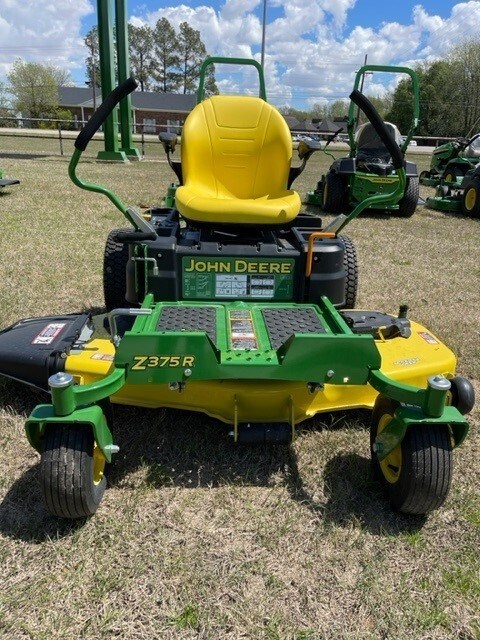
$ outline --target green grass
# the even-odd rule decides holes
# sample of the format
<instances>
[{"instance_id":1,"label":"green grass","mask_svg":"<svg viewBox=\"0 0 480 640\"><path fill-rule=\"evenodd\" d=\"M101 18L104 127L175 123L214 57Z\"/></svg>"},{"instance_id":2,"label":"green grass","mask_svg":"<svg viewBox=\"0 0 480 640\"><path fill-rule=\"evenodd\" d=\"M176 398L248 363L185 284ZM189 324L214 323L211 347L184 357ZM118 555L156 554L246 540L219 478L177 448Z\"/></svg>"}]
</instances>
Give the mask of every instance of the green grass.
<instances>
[{"instance_id":1,"label":"green grass","mask_svg":"<svg viewBox=\"0 0 480 640\"><path fill-rule=\"evenodd\" d=\"M390 639L480 639L479 528L480 501L478 475L480 413L477 408L471 416L472 429L464 445L456 451L453 487L444 507L423 520L393 513L369 472L368 433L364 413L324 415L301 428L299 437L290 448L234 448L223 426L205 416L171 410L158 412L125 407L115 408L116 439L122 448L108 474L109 487L98 513L85 523L60 523L46 513L40 499L38 480L39 456L28 446L23 428L25 418L40 398L16 384L0 379L0 638L22 640L86 638L251 640ZM7 176L20 178L21 184L0 194L0 327L26 316L102 309L102 255L108 231L125 223L104 197L79 191L67 178L68 159L46 154L28 159L14 155L28 144L17 140L7 151L3 137L0 164ZM480 392L478 221L419 208L410 221L374 214L360 217L347 230L357 246L360 260L359 307L395 312L401 303L409 303L411 317L425 324L458 354L458 372L471 378ZM122 165L97 164L87 157L81 168L82 176L113 188L128 203L139 207L159 204L173 175L165 163L148 161ZM317 153L295 186L301 194L313 187L330 162ZM420 170L428 166L428 156L416 156ZM35 156L37 141L25 150Z\"/></svg>"}]
</instances>

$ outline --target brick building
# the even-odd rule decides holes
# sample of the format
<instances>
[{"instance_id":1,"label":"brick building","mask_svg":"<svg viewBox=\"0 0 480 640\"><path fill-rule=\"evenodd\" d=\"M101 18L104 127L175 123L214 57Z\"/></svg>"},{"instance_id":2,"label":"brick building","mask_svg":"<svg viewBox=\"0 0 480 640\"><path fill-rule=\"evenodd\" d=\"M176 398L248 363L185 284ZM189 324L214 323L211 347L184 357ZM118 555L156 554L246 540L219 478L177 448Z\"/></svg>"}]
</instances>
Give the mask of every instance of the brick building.
<instances>
[{"instance_id":1,"label":"brick building","mask_svg":"<svg viewBox=\"0 0 480 640\"><path fill-rule=\"evenodd\" d=\"M177 131L183 124L188 114L195 106L196 98L194 94L180 94L136 91L131 94L134 130L135 133L141 133L143 128L144 132L154 134L163 131ZM68 109L72 113L75 120L79 121L78 128L81 128L81 122L89 119L93 112L93 90L89 88L63 86L59 87L60 107ZM95 100L97 108L101 102L101 90L97 87Z\"/></svg>"}]
</instances>

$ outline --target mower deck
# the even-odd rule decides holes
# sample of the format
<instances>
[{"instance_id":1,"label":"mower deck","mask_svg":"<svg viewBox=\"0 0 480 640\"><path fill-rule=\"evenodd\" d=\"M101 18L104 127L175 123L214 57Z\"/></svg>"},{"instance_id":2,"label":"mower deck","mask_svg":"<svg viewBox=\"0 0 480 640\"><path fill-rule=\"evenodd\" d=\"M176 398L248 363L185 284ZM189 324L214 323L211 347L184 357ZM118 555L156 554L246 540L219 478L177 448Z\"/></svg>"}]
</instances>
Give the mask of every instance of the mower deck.
<instances>
[{"instance_id":1,"label":"mower deck","mask_svg":"<svg viewBox=\"0 0 480 640\"><path fill-rule=\"evenodd\" d=\"M369 384L372 371L379 371L396 382L424 388L430 376L440 374L450 377L454 374L456 361L452 352L424 327L407 319L371 311L337 311L325 297L316 305L228 302L209 304L199 302L155 303L149 295L140 309L132 313L143 313L134 320L127 309L113 312L120 329L121 319L128 320L131 329L111 339L95 337L88 329L88 318L85 314L22 321L0 333L0 370L2 374L47 389L49 376L61 369L72 375L79 389L108 380L116 370L124 376L124 381L110 396L111 402L154 408L167 407L202 411L228 423L252 421L286 421L296 424L318 413L345 408L372 408L379 392ZM19 346L15 357L8 359L13 341Z\"/></svg>"}]
</instances>

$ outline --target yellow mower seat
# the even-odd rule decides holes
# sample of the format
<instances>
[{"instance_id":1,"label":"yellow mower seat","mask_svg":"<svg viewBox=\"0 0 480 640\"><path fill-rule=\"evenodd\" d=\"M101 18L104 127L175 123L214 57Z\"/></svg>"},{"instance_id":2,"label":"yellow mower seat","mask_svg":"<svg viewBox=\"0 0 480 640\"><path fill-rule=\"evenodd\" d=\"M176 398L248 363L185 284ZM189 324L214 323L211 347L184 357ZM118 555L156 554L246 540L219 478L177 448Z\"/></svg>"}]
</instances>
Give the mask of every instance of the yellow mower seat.
<instances>
[{"instance_id":1,"label":"yellow mower seat","mask_svg":"<svg viewBox=\"0 0 480 640\"><path fill-rule=\"evenodd\" d=\"M186 219L197 222L239 224L281 224L294 220L301 208L300 196L294 191L287 189L287 184L292 156L292 144L291 135L285 120L277 110L260 98L241 96L214 96L197 105L187 118L182 133L181 154L183 185L176 190L176 207Z\"/></svg>"}]
</instances>

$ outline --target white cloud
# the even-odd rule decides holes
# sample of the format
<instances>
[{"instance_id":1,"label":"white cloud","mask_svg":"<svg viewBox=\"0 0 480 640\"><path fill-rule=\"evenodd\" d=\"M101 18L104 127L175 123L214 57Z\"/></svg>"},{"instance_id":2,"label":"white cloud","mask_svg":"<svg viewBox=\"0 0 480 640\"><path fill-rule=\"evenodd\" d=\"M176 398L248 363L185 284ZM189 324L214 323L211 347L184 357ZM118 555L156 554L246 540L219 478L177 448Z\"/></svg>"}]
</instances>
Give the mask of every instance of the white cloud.
<instances>
[{"instance_id":1,"label":"white cloud","mask_svg":"<svg viewBox=\"0 0 480 640\"><path fill-rule=\"evenodd\" d=\"M431 60L445 55L451 46L480 33L480 0L472 0L453 3L447 18L429 12L419 3L413 8L410 19L404 24L392 21L373 26L348 24L348 14L358 0L268 0L269 13L274 15L267 24L265 70L268 96L278 104L295 101L307 103L345 98L352 88L354 73L363 63L365 54L371 64L412 64L420 60ZM0 73L6 71L16 57L46 61L72 69L83 64L85 51L80 33L81 20L95 9L93 0L63 0L62 4L49 0L0 0ZM183 20L199 31L209 53L216 55L260 58L262 31L261 19L263 0L220 0L222 4L218 10L206 4L194 7L184 4L168 6L152 12L141 9L130 20L136 25L147 23L153 26L160 17L165 17L177 28ZM232 79L223 78L221 86L244 91L255 80L250 69ZM375 81L375 88L379 93L387 84Z\"/></svg>"},{"instance_id":2,"label":"white cloud","mask_svg":"<svg viewBox=\"0 0 480 640\"><path fill-rule=\"evenodd\" d=\"M86 54L80 34L82 19L94 11L93 3L89 0L64 0L57 2L50 0L1 0L0 9L0 75L6 75L15 59L20 57L29 60L52 64L70 70L82 67Z\"/></svg>"}]
</instances>

